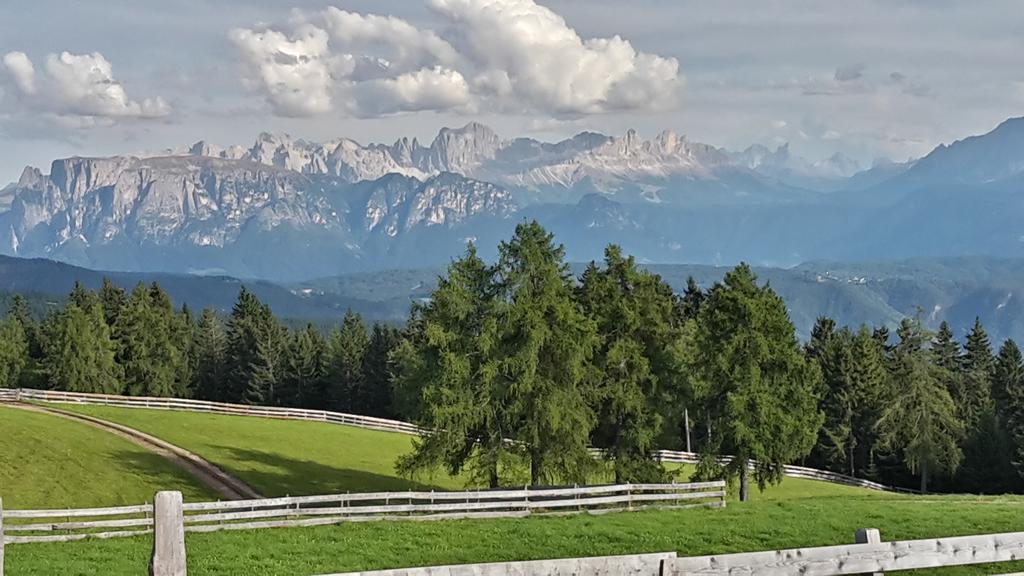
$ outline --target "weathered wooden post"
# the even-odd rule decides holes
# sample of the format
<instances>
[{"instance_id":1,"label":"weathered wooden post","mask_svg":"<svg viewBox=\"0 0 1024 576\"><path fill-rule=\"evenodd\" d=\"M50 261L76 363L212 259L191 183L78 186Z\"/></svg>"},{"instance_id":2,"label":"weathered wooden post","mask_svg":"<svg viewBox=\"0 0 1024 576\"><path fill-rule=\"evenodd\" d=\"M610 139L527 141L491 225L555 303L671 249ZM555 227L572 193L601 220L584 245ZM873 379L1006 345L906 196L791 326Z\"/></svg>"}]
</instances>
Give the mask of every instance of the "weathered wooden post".
<instances>
[{"instance_id":1,"label":"weathered wooden post","mask_svg":"<svg viewBox=\"0 0 1024 576\"><path fill-rule=\"evenodd\" d=\"M153 507L154 529L154 539L153 552L149 569L149 576L187 576L184 531L183 499L180 491L161 491L156 494Z\"/></svg>"},{"instance_id":2,"label":"weathered wooden post","mask_svg":"<svg viewBox=\"0 0 1024 576\"><path fill-rule=\"evenodd\" d=\"M3 518L3 505L2 498L0 498L0 576L3 576L4 570L4 541Z\"/></svg>"},{"instance_id":3,"label":"weathered wooden post","mask_svg":"<svg viewBox=\"0 0 1024 576\"><path fill-rule=\"evenodd\" d=\"M855 536L855 541L857 544L880 543L881 541L879 529L870 528L857 529ZM883 573L873 573L872 576L882 576Z\"/></svg>"}]
</instances>

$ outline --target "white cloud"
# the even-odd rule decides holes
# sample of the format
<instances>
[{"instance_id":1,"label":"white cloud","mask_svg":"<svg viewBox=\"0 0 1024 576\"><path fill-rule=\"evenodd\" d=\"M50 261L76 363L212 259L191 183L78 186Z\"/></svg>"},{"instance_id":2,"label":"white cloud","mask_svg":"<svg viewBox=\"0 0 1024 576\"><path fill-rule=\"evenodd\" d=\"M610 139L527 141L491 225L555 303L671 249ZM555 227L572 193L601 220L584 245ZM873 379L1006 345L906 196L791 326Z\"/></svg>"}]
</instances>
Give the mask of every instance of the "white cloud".
<instances>
[{"instance_id":1,"label":"white cloud","mask_svg":"<svg viewBox=\"0 0 1024 576\"><path fill-rule=\"evenodd\" d=\"M619 37L583 39L561 16L531 0L429 0L429 7L449 25L440 32L421 29L397 17L354 13L334 8L301 17L291 34L274 29L232 31L230 35L247 66L249 83L261 92L278 115L309 116L338 109L355 116L371 116L410 111L471 111L480 110L540 113L563 117L622 111L664 110L674 107L681 82L677 60L637 51L630 42Z\"/></svg>"},{"instance_id":2,"label":"white cloud","mask_svg":"<svg viewBox=\"0 0 1024 576\"><path fill-rule=\"evenodd\" d=\"M242 54L252 76L250 80L253 86L264 91L268 100L277 114L284 116L306 116L329 111L332 106L331 87L332 83L331 68L338 66L338 61L332 66L328 45L328 35L323 29L308 27L293 39L280 32L271 30L258 32L246 29L234 29L228 35Z\"/></svg>"},{"instance_id":3,"label":"white cloud","mask_svg":"<svg viewBox=\"0 0 1024 576\"><path fill-rule=\"evenodd\" d=\"M31 60L23 52L9 52L3 56L4 70L12 82L17 100L24 109L42 114L64 126L83 127L99 124L108 124L120 119L152 119L165 117L171 113L171 107L161 98L131 99L121 83L114 78L111 63L101 53L83 54L62 53L48 55L42 74L38 74Z\"/></svg>"}]
</instances>

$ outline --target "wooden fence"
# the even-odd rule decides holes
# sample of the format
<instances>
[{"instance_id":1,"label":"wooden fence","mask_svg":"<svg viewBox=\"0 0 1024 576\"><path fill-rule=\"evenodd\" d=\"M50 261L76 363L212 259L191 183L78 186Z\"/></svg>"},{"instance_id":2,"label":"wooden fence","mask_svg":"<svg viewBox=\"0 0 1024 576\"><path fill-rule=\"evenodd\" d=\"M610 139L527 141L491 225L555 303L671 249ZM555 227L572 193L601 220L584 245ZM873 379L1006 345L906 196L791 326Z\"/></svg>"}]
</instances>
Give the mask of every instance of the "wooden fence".
<instances>
[{"instance_id":1,"label":"wooden fence","mask_svg":"<svg viewBox=\"0 0 1024 576\"><path fill-rule=\"evenodd\" d=\"M0 401L31 401L40 402L115 406L119 407L193 411L221 414L251 416L326 422L370 429L414 435L422 435L425 431L421 428L409 423L394 420L319 410L241 405L188 399L122 396L27 389L0 389ZM883 491L913 493L917 491L890 486L829 471L797 466L784 466L784 475L791 477L812 479ZM655 454L663 462L692 464L698 462L699 454L677 451L661 450Z\"/></svg>"},{"instance_id":2,"label":"wooden fence","mask_svg":"<svg viewBox=\"0 0 1024 576\"><path fill-rule=\"evenodd\" d=\"M595 558L586 558L408 568L338 574L330 576L495 576L509 574L520 576L553 576L563 574L579 576L609 576L613 574L629 574L635 576L725 576L748 575L795 576L833 576L859 574L880 574L886 571L909 570L1018 561L1024 560L1024 533L1014 533L889 542L882 542L878 530L862 529L855 533L857 544L693 557L680 557L673 553Z\"/></svg>"},{"instance_id":3,"label":"wooden fence","mask_svg":"<svg viewBox=\"0 0 1024 576\"><path fill-rule=\"evenodd\" d=\"M413 491L306 496L234 501L183 503L179 492L159 492L153 504L103 508L36 510L4 510L0 499L0 576L3 572L4 545L128 537L156 533L157 550L164 549L170 563L184 562L184 533L308 526L384 520L428 520L474 518L522 517L538 514L600 514L614 511L664 508L725 507L725 482L712 482L677 484L633 484L556 488L441 492ZM180 555L175 544L161 543L161 532L182 538Z\"/></svg>"}]
</instances>

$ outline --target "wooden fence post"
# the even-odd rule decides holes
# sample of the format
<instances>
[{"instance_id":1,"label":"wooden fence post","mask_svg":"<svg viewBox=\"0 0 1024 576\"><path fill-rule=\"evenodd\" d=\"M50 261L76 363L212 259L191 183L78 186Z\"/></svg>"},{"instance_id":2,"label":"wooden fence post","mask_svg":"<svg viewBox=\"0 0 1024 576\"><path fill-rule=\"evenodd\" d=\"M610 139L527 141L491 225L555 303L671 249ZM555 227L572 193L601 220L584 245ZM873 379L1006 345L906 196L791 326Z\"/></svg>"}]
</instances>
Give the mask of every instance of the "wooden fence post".
<instances>
[{"instance_id":1,"label":"wooden fence post","mask_svg":"<svg viewBox=\"0 0 1024 576\"><path fill-rule=\"evenodd\" d=\"M154 527L154 539L153 552L150 563L149 576L187 576L184 530L183 498L180 491L161 491L156 494L153 507Z\"/></svg>"},{"instance_id":2,"label":"wooden fence post","mask_svg":"<svg viewBox=\"0 0 1024 576\"><path fill-rule=\"evenodd\" d=\"M4 541L3 518L3 505L2 498L0 498L0 576L3 576L4 570Z\"/></svg>"},{"instance_id":3,"label":"wooden fence post","mask_svg":"<svg viewBox=\"0 0 1024 576\"><path fill-rule=\"evenodd\" d=\"M855 543L860 544L877 543L881 543L880 533L878 529L870 528L863 528L857 530L855 534ZM872 576L883 576L882 572L872 573Z\"/></svg>"}]
</instances>

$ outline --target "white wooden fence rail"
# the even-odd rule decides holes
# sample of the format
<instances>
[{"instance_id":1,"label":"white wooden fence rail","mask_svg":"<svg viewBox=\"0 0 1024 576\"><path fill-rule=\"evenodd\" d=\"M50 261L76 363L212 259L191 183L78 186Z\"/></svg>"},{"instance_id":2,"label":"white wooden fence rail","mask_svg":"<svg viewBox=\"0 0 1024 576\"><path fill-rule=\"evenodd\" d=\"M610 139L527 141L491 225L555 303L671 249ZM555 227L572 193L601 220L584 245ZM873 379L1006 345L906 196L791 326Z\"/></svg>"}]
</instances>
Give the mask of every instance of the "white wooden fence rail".
<instances>
[{"instance_id":1,"label":"white wooden fence rail","mask_svg":"<svg viewBox=\"0 0 1024 576\"><path fill-rule=\"evenodd\" d=\"M678 484L632 484L559 488L438 492L418 491L363 493L305 496L249 500L184 503L182 508L185 531L192 532L318 525L389 519L421 520L492 517L513 517L554 513L601 513L618 510L652 508L724 507L726 494L724 481ZM153 532L153 505L81 509L7 510L0 513L6 533L2 538L6 544L15 544L135 536Z\"/></svg>"}]
</instances>

